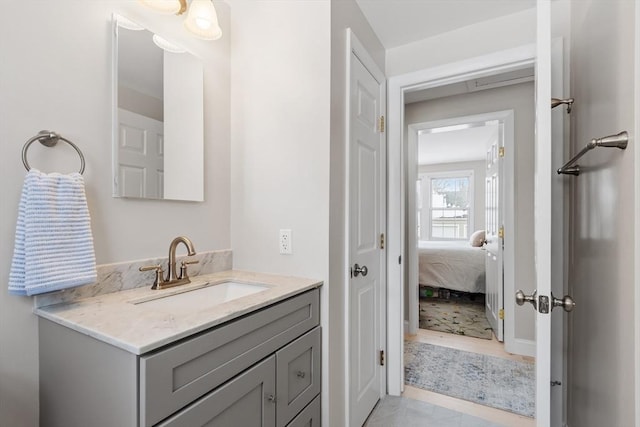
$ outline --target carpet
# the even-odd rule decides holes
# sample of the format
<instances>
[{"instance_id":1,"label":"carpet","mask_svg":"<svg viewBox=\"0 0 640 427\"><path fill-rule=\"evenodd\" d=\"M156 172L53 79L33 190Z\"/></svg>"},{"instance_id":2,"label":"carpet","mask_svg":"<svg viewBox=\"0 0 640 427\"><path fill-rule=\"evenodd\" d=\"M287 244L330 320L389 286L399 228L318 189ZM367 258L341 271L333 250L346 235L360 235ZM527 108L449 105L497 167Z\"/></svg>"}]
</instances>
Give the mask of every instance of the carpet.
<instances>
[{"instance_id":1,"label":"carpet","mask_svg":"<svg viewBox=\"0 0 640 427\"><path fill-rule=\"evenodd\" d=\"M415 387L530 417L535 417L535 364L511 360L412 341L406 341L404 354L405 372L405 383Z\"/></svg>"},{"instance_id":2,"label":"carpet","mask_svg":"<svg viewBox=\"0 0 640 427\"><path fill-rule=\"evenodd\" d=\"M451 292L448 298L434 297L420 298L419 323L420 328L461 335L492 340L492 331L485 314L484 295L479 295Z\"/></svg>"}]
</instances>

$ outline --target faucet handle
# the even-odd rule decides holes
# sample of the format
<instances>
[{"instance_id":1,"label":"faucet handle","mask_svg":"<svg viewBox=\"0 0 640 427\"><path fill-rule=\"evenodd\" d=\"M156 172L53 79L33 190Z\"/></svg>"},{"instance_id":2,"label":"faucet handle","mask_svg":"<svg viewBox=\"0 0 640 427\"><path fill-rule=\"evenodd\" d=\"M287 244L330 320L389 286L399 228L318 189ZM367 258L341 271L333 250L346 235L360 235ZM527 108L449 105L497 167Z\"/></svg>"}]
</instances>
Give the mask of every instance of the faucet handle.
<instances>
[{"instance_id":1,"label":"faucet handle","mask_svg":"<svg viewBox=\"0 0 640 427\"><path fill-rule=\"evenodd\" d=\"M182 260L181 262L181 266L180 270L179 279L188 279L187 266L187 265L200 263L199 262L199 260Z\"/></svg>"},{"instance_id":2,"label":"faucet handle","mask_svg":"<svg viewBox=\"0 0 640 427\"><path fill-rule=\"evenodd\" d=\"M164 279L163 275L164 271L162 268L162 266L158 264L158 265L143 266L139 268L139 271L150 271L155 270L155 279L151 289L158 289L161 284L164 283Z\"/></svg>"}]
</instances>

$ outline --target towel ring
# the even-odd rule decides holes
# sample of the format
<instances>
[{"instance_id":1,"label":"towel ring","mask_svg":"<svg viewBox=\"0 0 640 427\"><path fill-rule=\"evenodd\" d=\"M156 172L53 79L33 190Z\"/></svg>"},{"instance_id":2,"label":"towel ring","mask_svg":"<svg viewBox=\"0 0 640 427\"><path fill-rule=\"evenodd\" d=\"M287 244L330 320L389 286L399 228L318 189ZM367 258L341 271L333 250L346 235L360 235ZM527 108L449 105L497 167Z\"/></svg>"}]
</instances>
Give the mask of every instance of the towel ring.
<instances>
[{"instance_id":1,"label":"towel ring","mask_svg":"<svg viewBox=\"0 0 640 427\"><path fill-rule=\"evenodd\" d=\"M30 145L37 140L46 147L53 147L61 140L72 146L78 154L81 161L81 165L79 173L83 174L85 167L85 158L79 147L69 140L52 131L41 130L38 134L27 141L23 147L22 152L22 161L27 171L31 169L27 159L27 151Z\"/></svg>"}]
</instances>

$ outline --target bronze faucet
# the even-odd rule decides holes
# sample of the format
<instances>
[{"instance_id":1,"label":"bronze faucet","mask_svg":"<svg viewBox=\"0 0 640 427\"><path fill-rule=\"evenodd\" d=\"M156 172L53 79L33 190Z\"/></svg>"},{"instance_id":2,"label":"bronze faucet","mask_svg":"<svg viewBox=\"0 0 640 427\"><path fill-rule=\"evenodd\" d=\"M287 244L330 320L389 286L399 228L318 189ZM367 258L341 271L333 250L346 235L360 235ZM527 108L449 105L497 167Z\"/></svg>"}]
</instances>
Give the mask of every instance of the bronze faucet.
<instances>
[{"instance_id":1,"label":"bronze faucet","mask_svg":"<svg viewBox=\"0 0 640 427\"><path fill-rule=\"evenodd\" d=\"M141 271L146 271L155 270L156 274L155 280L152 286L152 289L163 289L184 284L191 283L187 272L187 265L198 263L198 260L188 261L184 260L181 262L181 266L179 274L176 273L176 251L178 244L183 243L186 247L188 252L186 256L193 256L197 254L190 239L184 236L179 236L172 240L169 248L168 265L168 269L166 279L164 277L161 265L146 266L138 268Z\"/></svg>"}]
</instances>

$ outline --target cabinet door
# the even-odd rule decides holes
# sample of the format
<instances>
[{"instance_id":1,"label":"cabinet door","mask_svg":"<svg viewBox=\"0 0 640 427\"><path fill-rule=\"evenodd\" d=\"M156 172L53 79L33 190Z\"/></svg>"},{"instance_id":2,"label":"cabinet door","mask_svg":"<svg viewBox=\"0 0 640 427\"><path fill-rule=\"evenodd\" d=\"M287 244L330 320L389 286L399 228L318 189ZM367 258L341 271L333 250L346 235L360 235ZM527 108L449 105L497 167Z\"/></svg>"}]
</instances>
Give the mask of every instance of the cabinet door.
<instances>
[{"instance_id":1,"label":"cabinet door","mask_svg":"<svg viewBox=\"0 0 640 427\"><path fill-rule=\"evenodd\" d=\"M275 357L271 356L262 362L251 368L232 380L161 423L157 426L168 427L191 427L204 426L227 427L275 427L276 410L275 399Z\"/></svg>"},{"instance_id":2,"label":"cabinet door","mask_svg":"<svg viewBox=\"0 0 640 427\"><path fill-rule=\"evenodd\" d=\"M284 427L298 413L310 403L320 392L321 352L321 329L318 327L284 347L276 353L277 367L276 371L278 396L277 403L277 427Z\"/></svg>"},{"instance_id":3,"label":"cabinet door","mask_svg":"<svg viewBox=\"0 0 640 427\"><path fill-rule=\"evenodd\" d=\"M316 396L314 400L287 425L287 427L320 427L321 408L320 403L320 396Z\"/></svg>"}]
</instances>

